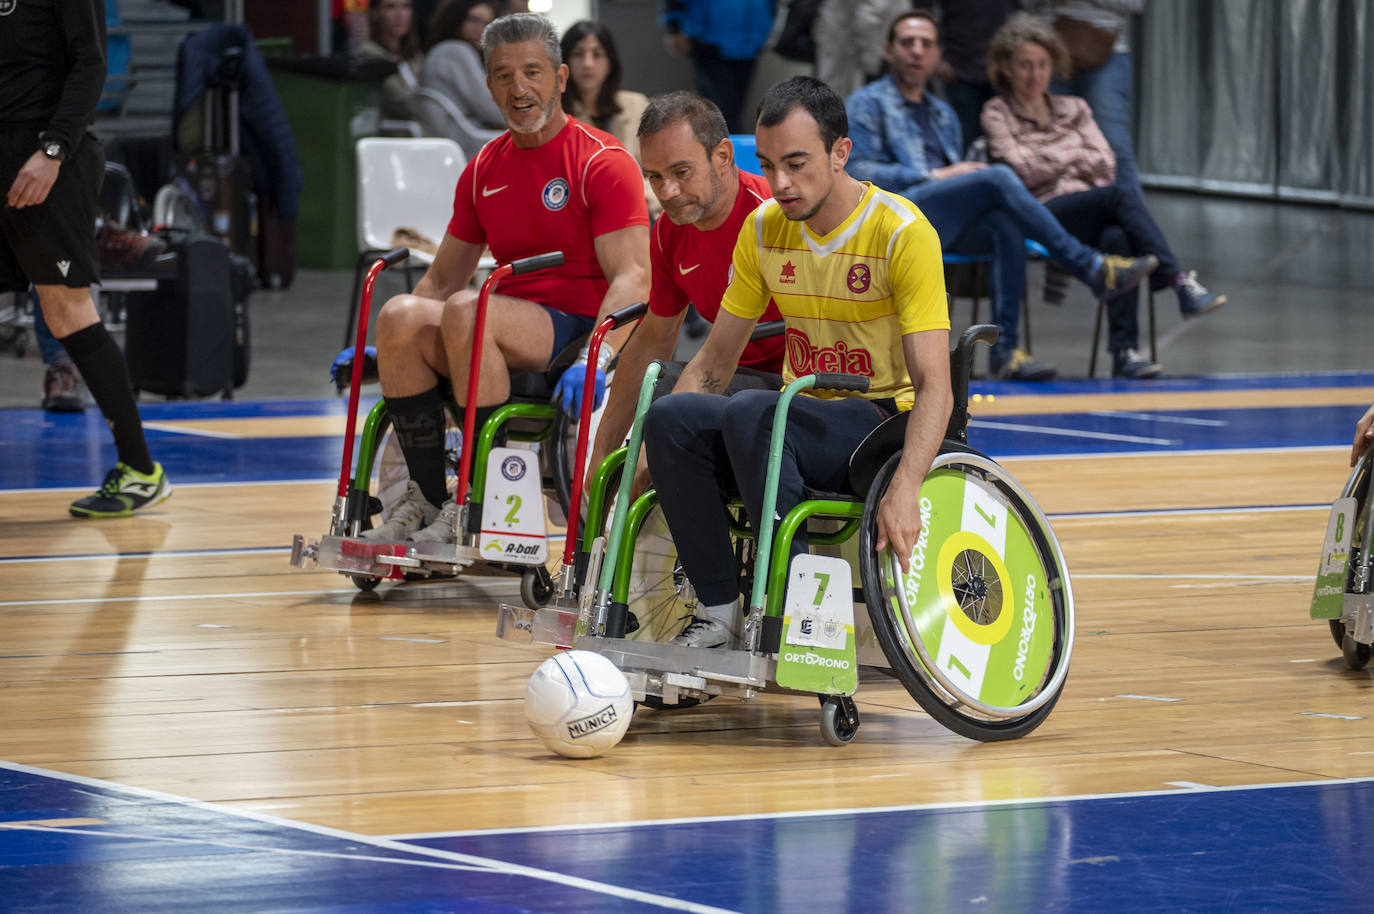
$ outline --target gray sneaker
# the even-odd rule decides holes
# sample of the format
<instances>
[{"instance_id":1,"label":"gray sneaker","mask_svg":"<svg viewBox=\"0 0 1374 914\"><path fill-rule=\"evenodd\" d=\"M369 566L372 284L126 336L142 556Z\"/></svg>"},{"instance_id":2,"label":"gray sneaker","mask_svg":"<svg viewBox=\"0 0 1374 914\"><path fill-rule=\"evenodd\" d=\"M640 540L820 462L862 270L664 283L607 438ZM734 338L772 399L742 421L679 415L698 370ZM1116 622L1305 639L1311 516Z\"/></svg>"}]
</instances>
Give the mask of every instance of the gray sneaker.
<instances>
[{"instance_id":1,"label":"gray sneaker","mask_svg":"<svg viewBox=\"0 0 1374 914\"><path fill-rule=\"evenodd\" d=\"M403 542L433 522L440 513L440 509L429 503L416 483L412 480L407 483L405 494L393 509L388 520L377 527L363 532L361 538L378 542Z\"/></svg>"},{"instance_id":2,"label":"gray sneaker","mask_svg":"<svg viewBox=\"0 0 1374 914\"><path fill-rule=\"evenodd\" d=\"M432 543L453 544L457 542L457 526L459 510L458 504L452 499L448 499L432 521L412 535L409 540L418 543L425 542Z\"/></svg>"},{"instance_id":3,"label":"gray sneaker","mask_svg":"<svg viewBox=\"0 0 1374 914\"><path fill-rule=\"evenodd\" d=\"M681 633L670 640L670 644L698 648L712 648L728 646L730 639L730 632L723 623L709 618L693 617Z\"/></svg>"}]
</instances>

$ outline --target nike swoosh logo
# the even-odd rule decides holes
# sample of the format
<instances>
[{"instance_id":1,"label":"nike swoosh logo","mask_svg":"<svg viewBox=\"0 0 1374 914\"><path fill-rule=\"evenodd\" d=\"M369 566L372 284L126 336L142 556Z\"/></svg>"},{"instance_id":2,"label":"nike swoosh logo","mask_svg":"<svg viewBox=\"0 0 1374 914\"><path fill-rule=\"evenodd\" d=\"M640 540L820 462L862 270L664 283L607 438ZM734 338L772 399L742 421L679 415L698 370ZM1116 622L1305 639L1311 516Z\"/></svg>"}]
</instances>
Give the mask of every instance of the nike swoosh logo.
<instances>
[{"instance_id":1,"label":"nike swoosh logo","mask_svg":"<svg viewBox=\"0 0 1374 914\"><path fill-rule=\"evenodd\" d=\"M698 268L701 264L697 264L690 267L684 267L679 265L680 274L684 276L689 274Z\"/></svg>"},{"instance_id":2,"label":"nike swoosh logo","mask_svg":"<svg viewBox=\"0 0 1374 914\"><path fill-rule=\"evenodd\" d=\"M488 197L500 192L508 187L508 185L503 185L495 188L485 187L482 190L482 197Z\"/></svg>"}]
</instances>

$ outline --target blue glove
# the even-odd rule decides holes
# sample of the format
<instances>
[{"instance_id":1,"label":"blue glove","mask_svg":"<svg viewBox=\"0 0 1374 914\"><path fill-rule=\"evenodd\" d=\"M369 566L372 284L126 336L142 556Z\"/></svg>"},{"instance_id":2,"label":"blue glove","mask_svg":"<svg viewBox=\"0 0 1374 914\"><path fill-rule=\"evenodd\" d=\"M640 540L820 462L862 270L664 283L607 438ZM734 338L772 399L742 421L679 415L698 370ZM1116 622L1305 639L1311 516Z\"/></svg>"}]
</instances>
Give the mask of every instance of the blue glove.
<instances>
[{"instance_id":1,"label":"blue glove","mask_svg":"<svg viewBox=\"0 0 1374 914\"><path fill-rule=\"evenodd\" d=\"M330 376L334 382L337 390L341 392L350 387L355 348L351 346L342 350L331 365ZM368 345L364 350L364 361L361 382L368 383L379 380L379 372L376 349Z\"/></svg>"},{"instance_id":2,"label":"blue glove","mask_svg":"<svg viewBox=\"0 0 1374 914\"><path fill-rule=\"evenodd\" d=\"M570 418L576 419L580 417L582 400L584 395L585 378L587 363L585 359L580 358L564 371L553 392L553 401L560 402L563 410ZM600 406L604 396L606 384L606 376L604 370L598 367L595 372L595 383L593 397L593 409Z\"/></svg>"}]
</instances>

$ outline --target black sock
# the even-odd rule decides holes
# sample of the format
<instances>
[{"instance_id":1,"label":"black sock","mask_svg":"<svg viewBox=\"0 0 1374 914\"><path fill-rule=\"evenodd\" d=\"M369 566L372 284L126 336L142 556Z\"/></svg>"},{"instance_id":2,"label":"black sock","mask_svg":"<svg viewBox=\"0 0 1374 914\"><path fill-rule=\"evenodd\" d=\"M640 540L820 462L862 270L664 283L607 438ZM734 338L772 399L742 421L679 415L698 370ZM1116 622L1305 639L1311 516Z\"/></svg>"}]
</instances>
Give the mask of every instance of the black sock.
<instances>
[{"instance_id":1,"label":"black sock","mask_svg":"<svg viewBox=\"0 0 1374 914\"><path fill-rule=\"evenodd\" d=\"M123 354L102 323L98 322L58 340L71 358L111 428L120 461L141 473L152 473L154 465L148 449Z\"/></svg>"},{"instance_id":2,"label":"black sock","mask_svg":"<svg viewBox=\"0 0 1374 914\"><path fill-rule=\"evenodd\" d=\"M434 506L442 506L448 497L445 481L444 448L444 434L445 424L442 400L437 386L419 394L405 397L388 397L386 401L394 430L412 480L416 482L425 498Z\"/></svg>"}]
</instances>

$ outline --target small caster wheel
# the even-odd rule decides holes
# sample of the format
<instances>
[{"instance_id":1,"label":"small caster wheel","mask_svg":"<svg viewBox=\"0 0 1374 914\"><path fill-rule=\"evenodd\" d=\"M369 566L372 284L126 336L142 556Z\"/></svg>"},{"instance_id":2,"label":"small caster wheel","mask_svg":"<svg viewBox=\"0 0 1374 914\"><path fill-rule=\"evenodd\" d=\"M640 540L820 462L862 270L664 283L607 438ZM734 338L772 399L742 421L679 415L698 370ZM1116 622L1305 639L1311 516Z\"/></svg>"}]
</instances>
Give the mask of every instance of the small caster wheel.
<instances>
[{"instance_id":1,"label":"small caster wheel","mask_svg":"<svg viewBox=\"0 0 1374 914\"><path fill-rule=\"evenodd\" d=\"M381 579L377 577L352 576L352 580L359 591L366 593L374 591L379 584Z\"/></svg>"},{"instance_id":2,"label":"small caster wheel","mask_svg":"<svg viewBox=\"0 0 1374 914\"><path fill-rule=\"evenodd\" d=\"M859 714L851 696L822 696L821 705L820 730L827 743L833 746L843 746L852 741L860 726Z\"/></svg>"},{"instance_id":3,"label":"small caster wheel","mask_svg":"<svg viewBox=\"0 0 1374 914\"><path fill-rule=\"evenodd\" d=\"M520 593L522 600L529 609L536 610L547 606L554 594L554 584L550 575L544 567L536 567L521 573Z\"/></svg>"},{"instance_id":4,"label":"small caster wheel","mask_svg":"<svg viewBox=\"0 0 1374 914\"><path fill-rule=\"evenodd\" d=\"M1371 658L1371 646L1356 641L1348 634L1343 637L1342 644L1342 654L1348 668L1353 671L1363 670Z\"/></svg>"},{"instance_id":5,"label":"small caster wheel","mask_svg":"<svg viewBox=\"0 0 1374 914\"><path fill-rule=\"evenodd\" d=\"M1340 619L1329 619L1328 622L1333 639L1338 648L1343 648L1343 644L1345 635L1345 627L1344 622Z\"/></svg>"}]
</instances>

